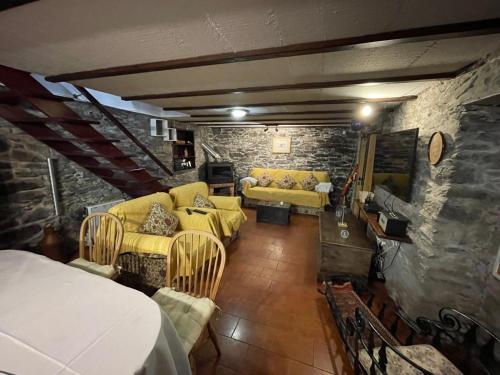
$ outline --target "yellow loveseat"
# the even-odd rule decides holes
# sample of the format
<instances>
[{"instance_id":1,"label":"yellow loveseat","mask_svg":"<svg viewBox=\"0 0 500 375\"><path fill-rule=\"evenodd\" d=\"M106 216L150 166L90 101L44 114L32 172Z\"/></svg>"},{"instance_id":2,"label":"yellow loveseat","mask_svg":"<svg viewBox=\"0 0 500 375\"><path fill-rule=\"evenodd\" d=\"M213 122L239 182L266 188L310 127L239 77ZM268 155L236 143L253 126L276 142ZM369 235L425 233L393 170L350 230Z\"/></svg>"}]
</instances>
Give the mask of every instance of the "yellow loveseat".
<instances>
[{"instance_id":1,"label":"yellow loveseat","mask_svg":"<svg viewBox=\"0 0 500 375\"><path fill-rule=\"evenodd\" d=\"M246 198L257 201L280 201L287 202L293 205L301 207L319 209L324 209L324 206L330 203L329 198L327 193L319 193L315 191L309 191L303 190L300 182L312 173L319 182L331 182L327 172L319 171L307 171L279 169L253 168L250 173L250 177L256 178L266 172L272 177L272 182L268 187L254 186L245 181L242 187L242 191ZM277 186L277 181L286 174L288 174L293 177L296 183L292 189L282 189Z\"/></svg>"},{"instance_id":2,"label":"yellow loveseat","mask_svg":"<svg viewBox=\"0 0 500 375\"><path fill-rule=\"evenodd\" d=\"M172 198L175 209L185 212L186 208L196 209L192 206L197 193L210 200L214 205L216 209L204 208L200 209L216 216L220 226L220 231L222 235L220 238L225 237L233 238L237 234L242 223L246 221L246 216L241 208L241 197L215 196L209 196L209 192L208 185L204 182L196 182L173 188L169 192ZM192 215L204 216L195 213Z\"/></svg>"},{"instance_id":3,"label":"yellow loveseat","mask_svg":"<svg viewBox=\"0 0 500 375\"><path fill-rule=\"evenodd\" d=\"M150 211L153 202L159 202L169 210L174 210L175 215L179 218L179 223L176 231L191 230L199 230L209 232L220 238L220 226L217 218L215 214L200 215L196 214L190 215L183 211L175 210L171 196L167 193L159 192L131 200L129 200L114 206L108 212L118 216L124 227L124 234L121 253L125 253L129 252L165 255L171 239L170 237L139 233L139 229L146 219Z\"/></svg>"}]
</instances>

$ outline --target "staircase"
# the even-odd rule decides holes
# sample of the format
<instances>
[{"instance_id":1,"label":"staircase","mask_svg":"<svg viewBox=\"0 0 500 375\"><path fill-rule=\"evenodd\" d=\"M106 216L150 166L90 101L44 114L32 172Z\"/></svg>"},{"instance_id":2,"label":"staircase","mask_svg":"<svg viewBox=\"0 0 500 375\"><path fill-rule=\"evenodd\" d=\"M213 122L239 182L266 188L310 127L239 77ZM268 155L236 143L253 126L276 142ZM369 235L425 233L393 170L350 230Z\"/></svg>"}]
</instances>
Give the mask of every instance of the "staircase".
<instances>
[{"instance_id":1,"label":"staircase","mask_svg":"<svg viewBox=\"0 0 500 375\"><path fill-rule=\"evenodd\" d=\"M73 100L68 98L54 95L33 78L29 73L0 65L0 80L9 90L5 92L0 92L0 116L25 132L77 164L123 192L133 197L169 190L158 181L163 178L153 176L144 168L140 167L132 158L137 155L123 153L115 144L121 141L117 139L109 139L94 128L91 124L99 124L99 121L83 119L63 102ZM165 172L171 175L172 173L131 134L116 118L91 96L88 91L81 89L85 96L102 111L107 118L118 127ZM47 126L47 124L56 124L60 130ZM30 106L37 111L30 110Z\"/></svg>"}]
</instances>

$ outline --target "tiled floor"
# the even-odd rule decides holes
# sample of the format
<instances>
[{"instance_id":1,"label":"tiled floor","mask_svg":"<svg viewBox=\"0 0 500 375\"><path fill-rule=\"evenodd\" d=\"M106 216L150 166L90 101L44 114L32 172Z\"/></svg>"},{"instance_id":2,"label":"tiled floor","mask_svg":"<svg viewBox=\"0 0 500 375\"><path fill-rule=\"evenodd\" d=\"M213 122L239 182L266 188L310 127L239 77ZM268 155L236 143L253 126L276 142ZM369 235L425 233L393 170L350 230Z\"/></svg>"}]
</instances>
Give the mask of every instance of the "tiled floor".
<instances>
[{"instance_id":1,"label":"tiled floor","mask_svg":"<svg viewBox=\"0 0 500 375\"><path fill-rule=\"evenodd\" d=\"M323 296L316 291L315 272L315 255L318 238L318 217L303 215L293 215L289 226L255 223L255 210L245 210L249 220L241 227L241 237L227 248L228 261L216 302L223 311L213 322L223 354L218 361L212 343L208 342L196 353L198 374L237 374L288 375L353 374L340 346L340 340Z\"/></svg>"}]
</instances>

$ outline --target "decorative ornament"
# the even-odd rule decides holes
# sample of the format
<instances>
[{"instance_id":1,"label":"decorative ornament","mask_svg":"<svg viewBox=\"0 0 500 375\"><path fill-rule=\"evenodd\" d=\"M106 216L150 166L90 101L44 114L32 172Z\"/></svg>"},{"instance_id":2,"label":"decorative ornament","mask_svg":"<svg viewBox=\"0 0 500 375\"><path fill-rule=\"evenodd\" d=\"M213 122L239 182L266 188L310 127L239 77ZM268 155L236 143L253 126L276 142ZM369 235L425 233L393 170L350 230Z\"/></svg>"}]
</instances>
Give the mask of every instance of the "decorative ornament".
<instances>
[{"instance_id":1,"label":"decorative ornament","mask_svg":"<svg viewBox=\"0 0 500 375\"><path fill-rule=\"evenodd\" d=\"M428 146L428 159L432 165L437 165L442 159L444 155L446 147L445 138L442 132L439 131L432 134L429 141Z\"/></svg>"}]
</instances>

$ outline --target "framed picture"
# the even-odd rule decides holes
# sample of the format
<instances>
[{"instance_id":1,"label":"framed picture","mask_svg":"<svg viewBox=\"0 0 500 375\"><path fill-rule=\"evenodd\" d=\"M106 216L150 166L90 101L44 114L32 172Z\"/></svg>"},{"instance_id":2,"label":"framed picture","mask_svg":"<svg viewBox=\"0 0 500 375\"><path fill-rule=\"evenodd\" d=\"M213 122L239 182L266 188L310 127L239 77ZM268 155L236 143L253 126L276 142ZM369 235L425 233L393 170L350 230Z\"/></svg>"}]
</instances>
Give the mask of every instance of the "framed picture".
<instances>
[{"instance_id":1,"label":"framed picture","mask_svg":"<svg viewBox=\"0 0 500 375\"><path fill-rule=\"evenodd\" d=\"M291 137L283 137L275 136L273 138L272 153L290 153L291 151Z\"/></svg>"}]
</instances>

